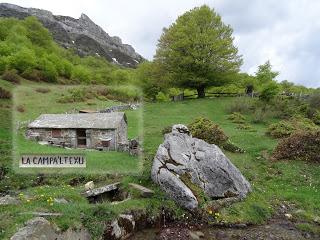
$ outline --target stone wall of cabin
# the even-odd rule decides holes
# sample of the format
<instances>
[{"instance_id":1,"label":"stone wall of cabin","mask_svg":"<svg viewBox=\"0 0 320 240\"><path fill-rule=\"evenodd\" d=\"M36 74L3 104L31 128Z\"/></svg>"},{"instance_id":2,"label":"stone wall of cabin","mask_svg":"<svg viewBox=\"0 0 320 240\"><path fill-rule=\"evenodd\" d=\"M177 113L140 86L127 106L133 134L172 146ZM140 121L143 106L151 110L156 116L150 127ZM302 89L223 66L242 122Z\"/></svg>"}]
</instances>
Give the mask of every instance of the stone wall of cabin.
<instances>
[{"instance_id":1,"label":"stone wall of cabin","mask_svg":"<svg viewBox=\"0 0 320 240\"><path fill-rule=\"evenodd\" d=\"M127 125L124 120L124 122L119 129L86 129L86 140L87 148L92 148L96 149L97 147L101 147L101 138L111 138L109 150L118 150L119 143L128 143L127 136ZM61 137L52 137L52 129L45 129L35 128L33 129L28 129L26 132L26 137L29 139L39 141L52 141L58 145L62 142L64 142L66 147L77 148L77 136L76 129L61 129Z\"/></svg>"},{"instance_id":2,"label":"stone wall of cabin","mask_svg":"<svg viewBox=\"0 0 320 240\"><path fill-rule=\"evenodd\" d=\"M128 134L127 136L128 129L127 124L124 118L121 121L119 126L117 130L118 143L127 144L128 144Z\"/></svg>"},{"instance_id":3,"label":"stone wall of cabin","mask_svg":"<svg viewBox=\"0 0 320 240\"><path fill-rule=\"evenodd\" d=\"M117 148L117 137L115 133L115 129L88 129L87 131L86 129L87 135L87 144L88 148L96 148L101 146L101 138L111 138L112 140L111 139L109 150L116 150ZM88 142L89 140L90 142L90 143Z\"/></svg>"},{"instance_id":4,"label":"stone wall of cabin","mask_svg":"<svg viewBox=\"0 0 320 240\"><path fill-rule=\"evenodd\" d=\"M76 130L72 129L61 129L61 137L52 137L52 129L41 129L35 128L33 129L28 129L26 133L26 137L33 140L40 141L53 141L55 145L56 144L60 144L60 142L64 142L65 146L74 148L77 147Z\"/></svg>"}]
</instances>

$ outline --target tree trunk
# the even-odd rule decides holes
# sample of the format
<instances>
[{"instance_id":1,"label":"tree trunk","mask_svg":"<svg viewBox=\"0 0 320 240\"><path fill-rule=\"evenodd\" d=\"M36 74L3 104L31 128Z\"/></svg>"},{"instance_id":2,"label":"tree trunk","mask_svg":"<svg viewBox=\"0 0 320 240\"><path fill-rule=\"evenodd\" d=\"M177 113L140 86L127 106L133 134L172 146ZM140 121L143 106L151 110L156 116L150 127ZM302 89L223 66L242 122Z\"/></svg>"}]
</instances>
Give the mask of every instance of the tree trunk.
<instances>
[{"instance_id":1,"label":"tree trunk","mask_svg":"<svg viewBox=\"0 0 320 240\"><path fill-rule=\"evenodd\" d=\"M198 99L199 98L205 98L205 88L204 87L201 87L197 88Z\"/></svg>"}]
</instances>

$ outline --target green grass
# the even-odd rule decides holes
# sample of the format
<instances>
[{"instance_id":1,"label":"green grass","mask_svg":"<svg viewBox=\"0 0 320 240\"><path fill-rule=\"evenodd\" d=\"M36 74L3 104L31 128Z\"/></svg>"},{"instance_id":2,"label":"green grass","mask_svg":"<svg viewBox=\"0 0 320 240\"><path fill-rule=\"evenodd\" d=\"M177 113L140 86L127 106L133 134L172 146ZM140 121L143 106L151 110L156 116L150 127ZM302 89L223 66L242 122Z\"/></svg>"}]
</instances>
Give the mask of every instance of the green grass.
<instances>
[{"instance_id":1,"label":"green grass","mask_svg":"<svg viewBox=\"0 0 320 240\"><path fill-rule=\"evenodd\" d=\"M19 130L13 136L15 150L14 153L15 158L14 162L15 169L22 173L42 172L45 173L68 173L72 172L89 173L138 173L141 169L141 165L138 157L131 156L126 153L118 152L101 152L94 150L88 150L74 149L70 150L40 145L24 138L24 132L28 123L36 118L40 115L46 113L53 113L76 112L80 109L91 109L95 110L104 109L113 105L118 105L122 103L109 100L101 100L95 97L82 101L71 103L61 103L58 101L63 95L67 95L69 89L81 88L82 86L55 85L46 83L36 84L25 80L22 85L15 88L14 94L13 121L16 126L19 126ZM86 168L80 169L32 169L19 169L17 164L20 154L29 153L33 154L42 153L52 154L51 153L67 154L70 153L74 154L81 153L85 154L87 160L87 164ZM131 138L141 136L142 110L138 109L133 111L126 111L128 122L128 137ZM50 90L46 93L40 93L35 90L39 88ZM17 111L18 106L23 106L24 112ZM17 130L17 127L12 128Z\"/></svg>"},{"instance_id":2,"label":"green grass","mask_svg":"<svg viewBox=\"0 0 320 240\"><path fill-rule=\"evenodd\" d=\"M298 227L306 231L315 231L309 226L315 226L312 222L315 216L320 216L320 165L298 161L271 161L263 157L262 151L270 153L278 141L267 136L265 132L269 123L279 121L275 119L267 119L266 124L253 124L251 115L245 115L247 123L251 125L253 131L237 129L237 124L227 120L228 115L225 109L234 99L230 98L215 98L217 99L196 100L174 103L146 103L143 112L144 147L148 156L154 155L163 138L161 131L164 127L177 123L189 124L195 117L204 116L219 124L235 144L247 151L243 154L226 152L226 154L252 184L253 192L243 201L221 210L219 220L234 223L244 222L249 223L262 223L272 216L280 204L289 203L295 208L288 210L298 221L302 220L306 222ZM174 209L179 216L181 209L177 208L173 202L165 198L164 194L150 181L149 177L152 158L144 162L144 176L116 176L96 179L99 185L117 181L122 181L125 185L130 182L137 182L154 189L156 193L152 199L140 199L136 193L133 199L116 205L105 203L97 205L90 205L80 194L83 188L80 184L74 187L66 185L70 178L57 175L47 178L47 186L30 187L36 179L31 174L26 182L24 176L9 174L5 184L11 184L9 189L15 189L24 188L23 194L30 197L31 201L27 202L23 198L23 204L17 207L0 207L0 218L4 220L0 224L0 238L8 238L26 221L33 217L29 215L21 215L20 212L40 211L61 212L66 213L61 217L56 217L49 219L63 229L70 227L77 227L82 223L89 229L95 238L101 237L102 231L101 222L114 218L119 213L133 209L139 209L155 214L164 206ZM0 129L1 162L8 162L10 158L10 153L5 146L9 146L11 140L10 107L10 101L1 101ZM63 197L71 202L67 205L53 203L51 206L46 199L50 197ZM128 112L129 126L130 121L138 125L137 116L132 112ZM26 148L32 146L25 144L21 141L21 147ZM299 209L303 210L303 214L294 212ZM77 175L73 174L73 178L81 177L81 174ZM85 217L81 219L80 212ZM87 179L94 179L93 175Z\"/></svg>"},{"instance_id":3,"label":"green grass","mask_svg":"<svg viewBox=\"0 0 320 240\"><path fill-rule=\"evenodd\" d=\"M234 222L240 222L261 223L270 217L280 203L284 201L288 201L295 204L296 208L303 209L310 216L320 216L320 165L313 163L306 163L298 161L280 161L274 162L261 157L261 151L271 152L278 142L265 134L269 123L277 121L276 119L267 119L265 124L256 124L252 123L253 115L245 115L247 123L250 123L251 127L250 131L246 130L237 129L237 124L227 119L229 114L226 111L227 106L235 99L231 98L217 98L215 99L194 100L172 103L174 102L145 104L144 113L144 136L145 140L144 144L146 151L150 154L154 154L158 146L164 140L161 131L164 127L178 123L187 124L200 115L208 118L219 124L234 143L243 149L247 152L243 154L225 152L226 154L252 184L253 192L242 202L237 203L228 208L222 209L222 215L225 221ZM150 161L147 165L151 165Z\"/></svg>"}]
</instances>

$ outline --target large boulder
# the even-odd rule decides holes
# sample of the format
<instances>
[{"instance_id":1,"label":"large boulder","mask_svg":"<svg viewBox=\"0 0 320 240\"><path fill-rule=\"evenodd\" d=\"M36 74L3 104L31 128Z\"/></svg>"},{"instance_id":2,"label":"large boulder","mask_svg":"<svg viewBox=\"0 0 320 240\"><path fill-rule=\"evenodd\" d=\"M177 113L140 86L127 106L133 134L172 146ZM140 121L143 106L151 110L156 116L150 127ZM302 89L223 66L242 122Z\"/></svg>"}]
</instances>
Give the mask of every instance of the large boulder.
<instances>
[{"instance_id":1,"label":"large boulder","mask_svg":"<svg viewBox=\"0 0 320 240\"><path fill-rule=\"evenodd\" d=\"M165 140L159 147L153 162L151 175L154 182L158 184L167 194L181 206L187 209L192 210L198 207L199 201L198 197L199 193L194 191L199 189L212 199L216 199L232 197L244 198L251 189L250 184L239 171L216 145L206 143L205 141L192 137L187 127L180 124L172 126L172 132L165 135Z\"/></svg>"}]
</instances>

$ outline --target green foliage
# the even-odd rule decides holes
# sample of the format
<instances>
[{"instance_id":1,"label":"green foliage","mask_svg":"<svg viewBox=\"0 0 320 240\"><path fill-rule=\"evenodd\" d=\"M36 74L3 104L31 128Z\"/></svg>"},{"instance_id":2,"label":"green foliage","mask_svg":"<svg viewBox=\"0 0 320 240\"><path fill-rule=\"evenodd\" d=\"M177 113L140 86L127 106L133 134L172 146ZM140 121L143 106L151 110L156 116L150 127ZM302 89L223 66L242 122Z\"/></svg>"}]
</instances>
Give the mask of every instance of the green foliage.
<instances>
[{"instance_id":1,"label":"green foliage","mask_svg":"<svg viewBox=\"0 0 320 240\"><path fill-rule=\"evenodd\" d=\"M244 124L246 119L245 116L244 117L241 113L237 112L234 112L228 116L228 120L231 120L233 123Z\"/></svg>"},{"instance_id":2,"label":"green foliage","mask_svg":"<svg viewBox=\"0 0 320 240\"><path fill-rule=\"evenodd\" d=\"M320 154L319 156L320 148L320 130L315 131L299 131L292 134L287 138L282 139L278 144L273 152L273 156L277 159L297 159L307 161L311 161L320 162Z\"/></svg>"},{"instance_id":3,"label":"green foliage","mask_svg":"<svg viewBox=\"0 0 320 240\"><path fill-rule=\"evenodd\" d=\"M68 50L58 46L54 41L49 31L34 17L28 17L23 20L3 18L0 19L0 74L4 73L6 70L15 69L19 75L30 80L35 81L57 82L64 83L93 83L106 84L131 83L134 75L133 71L128 69L121 69L117 66L111 64L101 57L92 56L81 58L74 53L72 49Z\"/></svg>"},{"instance_id":4,"label":"green foliage","mask_svg":"<svg viewBox=\"0 0 320 240\"><path fill-rule=\"evenodd\" d=\"M164 29L163 33L159 40L158 47L155 57L155 61L163 68L170 73L172 80L171 84L177 87L197 89L199 97L204 97L206 88L210 86L218 86L223 84L229 75L238 72L239 68L242 63L241 56L238 55L238 50L233 44L232 30L230 26L223 23L220 16L206 5L195 8L181 15L168 29Z\"/></svg>"},{"instance_id":5,"label":"green foliage","mask_svg":"<svg viewBox=\"0 0 320 240\"><path fill-rule=\"evenodd\" d=\"M203 117L200 117L195 119L192 123L188 125L189 130L193 137L195 137L203 140L211 144L216 144L214 145L222 146L227 142L228 138L226 134L223 131L218 125L213 123L212 121L208 119Z\"/></svg>"},{"instance_id":6,"label":"green foliage","mask_svg":"<svg viewBox=\"0 0 320 240\"><path fill-rule=\"evenodd\" d=\"M160 91L156 96L156 100L160 102L163 102L170 101L170 100L169 96L164 93Z\"/></svg>"},{"instance_id":7,"label":"green foliage","mask_svg":"<svg viewBox=\"0 0 320 240\"><path fill-rule=\"evenodd\" d=\"M275 138L282 138L290 136L293 132L298 131L307 131L319 129L311 120L306 118L300 117L294 117L288 120L283 120L277 123L272 124L268 127L267 134Z\"/></svg>"},{"instance_id":8,"label":"green foliage","mask_svg":"<svg viewBox=\"0 0 320 240\"><path fill-rule=\"evenodd\" d=\"M260 100L264 101L265 102L269 102L274 99L277 94L279 93L279 89L278 85L274 82L269 82L271 83L266 84L263 88L259 96Z\"/></svg>"},{"instance_id":9,"label":"green foliage","mask_svg":"<svg viewBox=\"0 0 320 240\"><path fill-rule=\"evenodd\" d=\"M71 78L74 80L75 80L80 83L81 82L88 83L90 80L90 71L85 67L81 65L77 65L79 66L75 66L73 69Z\"/></svg>"},{"instance_id":10,"label":"green foliage","mask_svg":"<svg viewBox=\"0 0 320 240\"><path fill-rule=\"evenodd\" d=\"M24 47L15 53L10 57L9 58L9 67L18 70L19 73L21 73L29 68L34 68L36 65L36 57L35 53L31 49Z\"/></svg>"},{"instance_id":11,"label":"green foliage","mask_svg":"<svg viewBox=\"0 0 320 240\"><path fill-rule=\"evenodd\" d=\"M159 92L167 88L168 74L162 69L160 67L158 63L145 61L139 65L135 72L135 77L137 85L141 87L143 91L146 98L154 101L155 100L158 93Z\"/></svg>"},{"instance_id":12,"label":"green foliage","mask_svg":"<svg viewBox=\"0 0 320 240\"><path fill-rule=\"evenodd\" d=\"M279 74L279 72L273 71L272 70L272 66L270 62L271 61L267 61L267 62L259 66L258 65L258 70L256 73L256 77L258 81L262 84L266 84L271 82L275 80L275 79Z\"/></svg>"},{"instance_id":13,"label":"green foliage","mask_svg":"<svg viewBox=\"0 0 320 240\"><path fill-rule=\"evenodd\" d=\"M40 60L38 66L41 71L42 75L42 77L45 81L50 82L55 82L57 81L58 73L54 64L50 61L44 58Z\"/></svg>"}]
</instances>

